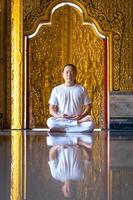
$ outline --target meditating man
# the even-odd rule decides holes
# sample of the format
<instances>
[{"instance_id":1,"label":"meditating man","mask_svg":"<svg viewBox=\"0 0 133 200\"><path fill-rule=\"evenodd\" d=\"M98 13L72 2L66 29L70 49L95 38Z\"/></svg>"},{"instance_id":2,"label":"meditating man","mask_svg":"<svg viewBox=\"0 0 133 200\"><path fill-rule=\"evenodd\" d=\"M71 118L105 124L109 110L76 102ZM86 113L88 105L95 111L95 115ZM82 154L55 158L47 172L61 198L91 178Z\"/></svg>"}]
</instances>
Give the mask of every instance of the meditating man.
<instances>
[{"instance_id":1,"label":"meditating man","mask_svg":"<svg viewBox=\"0 0 133 200\"><path fill-rule=\"evenodd\" d=\"M93 124L92 119L90 115L91 106L91 102L88 95L87 90L82 86L78 84L76 84L76 67L72 64L68 64L66 65L65 65L62 73L64 81L64 83L53 88L49 101L49 111L52 116L47 120L47 124L50 129L50 131L55 131L74 132L89 132L93 130Z\"/></svg>"}]
</instances>

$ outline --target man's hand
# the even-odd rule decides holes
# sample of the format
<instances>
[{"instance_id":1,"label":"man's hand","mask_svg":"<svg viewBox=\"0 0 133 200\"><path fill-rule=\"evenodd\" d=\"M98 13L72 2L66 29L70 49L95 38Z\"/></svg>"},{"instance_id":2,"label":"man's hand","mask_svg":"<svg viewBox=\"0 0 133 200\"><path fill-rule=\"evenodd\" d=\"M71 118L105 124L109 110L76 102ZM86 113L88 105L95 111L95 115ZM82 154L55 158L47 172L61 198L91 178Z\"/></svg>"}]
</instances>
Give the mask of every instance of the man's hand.
<instances>
[{"instance_id":1,"label":"man's hand","mask_svg":"<svg viewBox=\"0 0 133 200\"><path fill-rule=\"evenodd\" d=\"M63 114L64 118L74 120L78 120L82 118L81 115L68 115L64 114L64 116Z\"/></svg>"}]
</instances>

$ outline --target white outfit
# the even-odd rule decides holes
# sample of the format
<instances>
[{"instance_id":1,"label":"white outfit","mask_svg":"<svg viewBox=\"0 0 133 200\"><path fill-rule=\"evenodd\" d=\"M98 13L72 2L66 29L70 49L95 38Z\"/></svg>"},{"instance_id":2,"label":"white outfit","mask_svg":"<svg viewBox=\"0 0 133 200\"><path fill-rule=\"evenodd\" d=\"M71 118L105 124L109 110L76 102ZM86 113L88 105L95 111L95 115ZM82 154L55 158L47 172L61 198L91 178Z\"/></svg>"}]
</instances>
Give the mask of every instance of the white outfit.
<instances>
[{"instance_id":1,"label":"white outfit","mask_svg":"<svg viewBox=\"0 0 133 200\"><path fill-rule=\"evenodd\" d=\"M58 157L54 160L51 160L47 163L49 164L51 173L53 178L62 182L63 182L66 180L80 180L84 178L85 170L86 172L87 166L91 163L87 160L83 160L82 158L82 154L80 148L76 146L69 146L66 148L62 147L64 146L59 146L57 149L58 154L57 152Z\"/></svg>"},{"instance_id":2,"label":"white outfit","mask_svg":"<svg viewBox=\"0 0 133 200\"><path fill-rule=\"evenodd\" d=\"M91 148L92 144L93 140L92 142L92 136L90 135L86 135L78 134L77 136L73 135L75 136L68 136L70 135L64 136L57 136L59 137L55 136L47 136L47 144L48 146L61 145L66 145L64 144L69 145L73 145L77 144L77 141L78 139L84 142L85 142L85 143L90 145Z\"/></svg>"},{"instance_id":3,"label":"white outfit","mask_svg":"<svg viewBox=\"0 0 133 200\"><path fill-rule=\"evenodd\" d=\"M84 105L90 104L90 100L87 93L86 89L82 86L76 84L73 86L68 87L63 84L62 84L58 86L57 86L54 88L53 88L50 99L49 100L49 104L55 105L58 106L58 112L62 114L75 115L81 114L83 108L83 104Z\"/></svg>"},{"instance_id":4,"label":"white outfit","mask_svg":"<svg viewBox=\"0 0 133 200\"><path fill-rule=\"evenodd\" d=\"M54 105L56 105L58 108L58 113L62 114L71 115L79 115L81 114L83 110L83 106L91 103L86 89L83 86L75 84L74 86L65 86L64 84L60 84L62 85L57 86L52 90L51 95L49 100L49 104ZM93 125L92 121L89 121L81 123L77 125L77 121L62 118L58 118L52 117L47 120L47 124L50 129L53 128L65 128L67 132L73 132L92 131L93 129Z\"/></svg>"}]
</instances>

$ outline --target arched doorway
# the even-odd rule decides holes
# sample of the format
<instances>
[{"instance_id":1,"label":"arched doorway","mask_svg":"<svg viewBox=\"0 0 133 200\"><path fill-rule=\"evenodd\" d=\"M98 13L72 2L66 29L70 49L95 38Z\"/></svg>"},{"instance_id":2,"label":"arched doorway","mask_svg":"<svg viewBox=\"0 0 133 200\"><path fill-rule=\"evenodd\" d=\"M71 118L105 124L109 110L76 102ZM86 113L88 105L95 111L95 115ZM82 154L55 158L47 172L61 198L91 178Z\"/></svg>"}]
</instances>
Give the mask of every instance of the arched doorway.
<instances>
[{"instance_id":1,"label":"arched doorway","mask_svg":"<svg viewBox=\"0 0 133 200\"><path fill-rule=\"evenodd\" d=\"M77 74L77 82L84 85L86 87L92 102L92 115L97 127L108 128L109 119L108 118L109 112L108 108L109 76L109 58L110 54L109 45L110 39L108 34L102 32L95 19L89 17L85 9L79 3L78 5L72 2L65 2L63 3L52 4L46 9L45 16L38 18L31 29L31 31L26 33L25 38L25 99L24 122L25 128L37 128L46 126L46 121L49 115L48 110L48 101L52 88L56 85L60 84L62 80L61 77L62 66L67 63L72 63L76 65L78 73Z\"/></svg>"}]
</instances>

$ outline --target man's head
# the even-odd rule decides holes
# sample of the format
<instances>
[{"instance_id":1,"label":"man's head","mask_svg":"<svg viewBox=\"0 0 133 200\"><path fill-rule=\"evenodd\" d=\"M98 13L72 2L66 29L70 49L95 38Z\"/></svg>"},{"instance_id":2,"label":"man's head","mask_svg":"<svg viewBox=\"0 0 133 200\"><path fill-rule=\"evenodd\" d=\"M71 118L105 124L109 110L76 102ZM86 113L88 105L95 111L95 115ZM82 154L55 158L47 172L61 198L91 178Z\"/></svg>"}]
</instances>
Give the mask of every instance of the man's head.
<instances>
[{"instance_id":1,"label":"man's head","mask_svg":"<svg viewBox=\"0 0 133 200\"><path fill-rule=\"evenodd\" d=\"M74 197L76 192L76 186L74 181L70 180L66 180L63 185L62 187L62 191L65 197L68 198Z\"/></svg>"},{"instance_id":2,"label":"man's head","mask_svg":"<svg viewBox=\"0 0 133 200\"><path fill-rule=\"evenodd\" d=\"M67 64L64 66L63 73L62 72L64 80L65 81L65 85L70 86L71 86L75 84L76 72L76 67L72 64Z\"/></svg>"}]
</instances>

